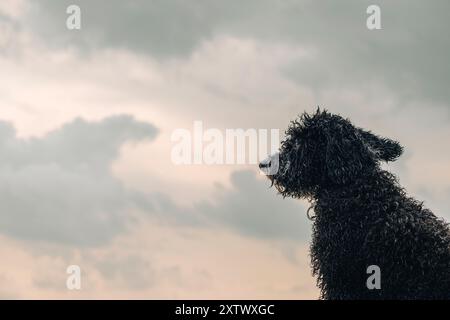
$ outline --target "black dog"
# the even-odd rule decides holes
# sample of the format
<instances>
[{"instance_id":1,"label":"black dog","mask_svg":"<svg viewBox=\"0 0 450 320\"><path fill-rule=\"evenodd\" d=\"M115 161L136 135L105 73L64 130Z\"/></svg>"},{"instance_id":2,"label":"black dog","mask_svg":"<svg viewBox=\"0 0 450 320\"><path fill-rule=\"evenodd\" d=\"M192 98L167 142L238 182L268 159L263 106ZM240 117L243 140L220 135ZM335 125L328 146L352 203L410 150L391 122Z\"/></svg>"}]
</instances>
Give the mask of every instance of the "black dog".
<instances>
[{"instance_id":1,"label":"black dog","mask_svg":"<svg viewBox=\"0 0 450 320\"><path fill-rule=\"evenodd\" d=\"M380 168L379 161L393 161L402 154L402 148L398 142L377 136L368 131L353 126L349 120L318 109L314 115L303 114L298 120L292 122L286 133L286 139L282 142L279 155L259 164L264 169L275 166L278 158L278 172L268 176L281 195L297 198L306 198L314 203L313 239L310 250L313 271L323 299L450 299L450 226L423 206L421 202L407 196L394 175ZM368 283L368 267L374 265L379 267L381 288L369 288Z\"/></svg>"}]
</instances>

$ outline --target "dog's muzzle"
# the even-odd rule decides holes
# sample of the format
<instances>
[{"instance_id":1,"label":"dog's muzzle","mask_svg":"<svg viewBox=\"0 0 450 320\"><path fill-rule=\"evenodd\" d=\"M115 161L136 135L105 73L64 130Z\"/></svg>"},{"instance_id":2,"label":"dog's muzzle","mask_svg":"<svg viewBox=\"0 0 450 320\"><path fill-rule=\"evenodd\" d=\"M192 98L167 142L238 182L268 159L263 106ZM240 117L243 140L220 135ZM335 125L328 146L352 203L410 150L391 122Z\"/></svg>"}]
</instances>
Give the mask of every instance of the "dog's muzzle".
<instances>
[{"instance_id":1,"label":"dog's muzzle","mask_svg":"<svg viewBox=\"0 0 450 320\"><path fill-rule=\"evenodd\" d=\"M272 176L276 174L278 172L279 164L279 153L275 153L263 160L259 163L259 167L262 172L263 173L268 176Z\"/></svg>"}]
</instances>

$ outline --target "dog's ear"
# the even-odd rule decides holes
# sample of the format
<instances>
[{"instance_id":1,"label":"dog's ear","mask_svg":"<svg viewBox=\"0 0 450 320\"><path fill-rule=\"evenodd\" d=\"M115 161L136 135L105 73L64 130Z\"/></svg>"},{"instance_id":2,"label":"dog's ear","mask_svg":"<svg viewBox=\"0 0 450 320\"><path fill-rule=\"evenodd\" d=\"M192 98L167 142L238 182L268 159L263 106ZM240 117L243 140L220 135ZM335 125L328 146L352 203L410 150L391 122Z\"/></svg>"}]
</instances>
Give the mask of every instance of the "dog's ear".
<instances>
[{"instance_id":1,"label":"dog's ear","mask_svg":"<svg viewBox=\"0 0 450 320\"><path fill-rule=\"evenodd\" d=\"M386 161L393 161L397 159L401 155L403 151L403 147L396 141L386 138L377 136L369 131L358 128L357 131L364 143L367 147L370 152L374 155L377 160Z\"/></svg>"},{"instance_id":2,"label":"dog's ear","mask_svg":"<svg viewBox=\"0 0 450 320\"><path fill-rule=\"evenodd\" d=\"M376 161L369 154L361 139L356 135L349 135L349 130L335 130L326 135L326 143L325 160L327 176L334 184L345 184L352 181L365 169L375 166Z\"/></svg>"}]
</instances>

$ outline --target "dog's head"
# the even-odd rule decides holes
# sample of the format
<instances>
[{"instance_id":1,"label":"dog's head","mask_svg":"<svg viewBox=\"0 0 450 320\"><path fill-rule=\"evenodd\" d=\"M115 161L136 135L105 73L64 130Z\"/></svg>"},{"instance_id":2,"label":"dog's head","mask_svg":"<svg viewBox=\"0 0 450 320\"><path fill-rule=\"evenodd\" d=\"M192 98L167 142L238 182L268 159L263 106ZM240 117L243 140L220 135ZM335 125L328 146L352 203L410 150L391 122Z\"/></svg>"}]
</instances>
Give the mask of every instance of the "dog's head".
<instances>
[{"instance_id":1,"label":"dog's head","mask_svg":"<svg viewBox=\"0 0 450 320\"><path fill-rule=\"evenodd\" d=\"M286 138L281 144L279 154L260 163L260 167L264 170L273 165L278 165L277 172L268 176L278 190L283 196L302 197L310 197L315 195L319 189L334 187L341 187L354 181L370 171L376 170L380 161L393 161L402 154L402 147L398 142L385 138L378 137L370 132L356 127L348 120L336 115L318 109L316 113L310 115L305 113L296 120L292 121L286 132ZM278 164L273 163L278 159Z\"/></svg>"}]
</instances>

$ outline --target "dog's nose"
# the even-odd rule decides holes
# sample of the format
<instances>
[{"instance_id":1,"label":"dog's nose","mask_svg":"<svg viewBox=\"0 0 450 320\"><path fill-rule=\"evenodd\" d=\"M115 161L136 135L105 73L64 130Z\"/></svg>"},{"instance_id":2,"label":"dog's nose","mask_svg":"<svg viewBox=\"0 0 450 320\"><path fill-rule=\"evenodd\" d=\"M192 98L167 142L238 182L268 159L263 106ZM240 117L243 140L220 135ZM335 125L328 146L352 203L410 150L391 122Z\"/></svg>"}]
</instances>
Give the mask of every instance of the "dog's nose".
<instances>
[{"instance_id":1,"label":"dog's nose","mask_svg":"<svg viewBox=\"0 0 450 320\"><path fill-rule=\"evenodd\" d=\"M259 167L260 169L269 168L271 165L271 161L269 157L268 159L266 159L262 161L259 163Z\"/></svg>"},{"instance_id":2,"label":"dog's nose","mask_svg":"<svg viewBox=\"0 0 450 320\"><path fill-rule=\"evenodd\" d=\"M270 161L267 163L259 163L259 168L261 169L265 168L270 167Z\"/></svg>"}]
</instances>

